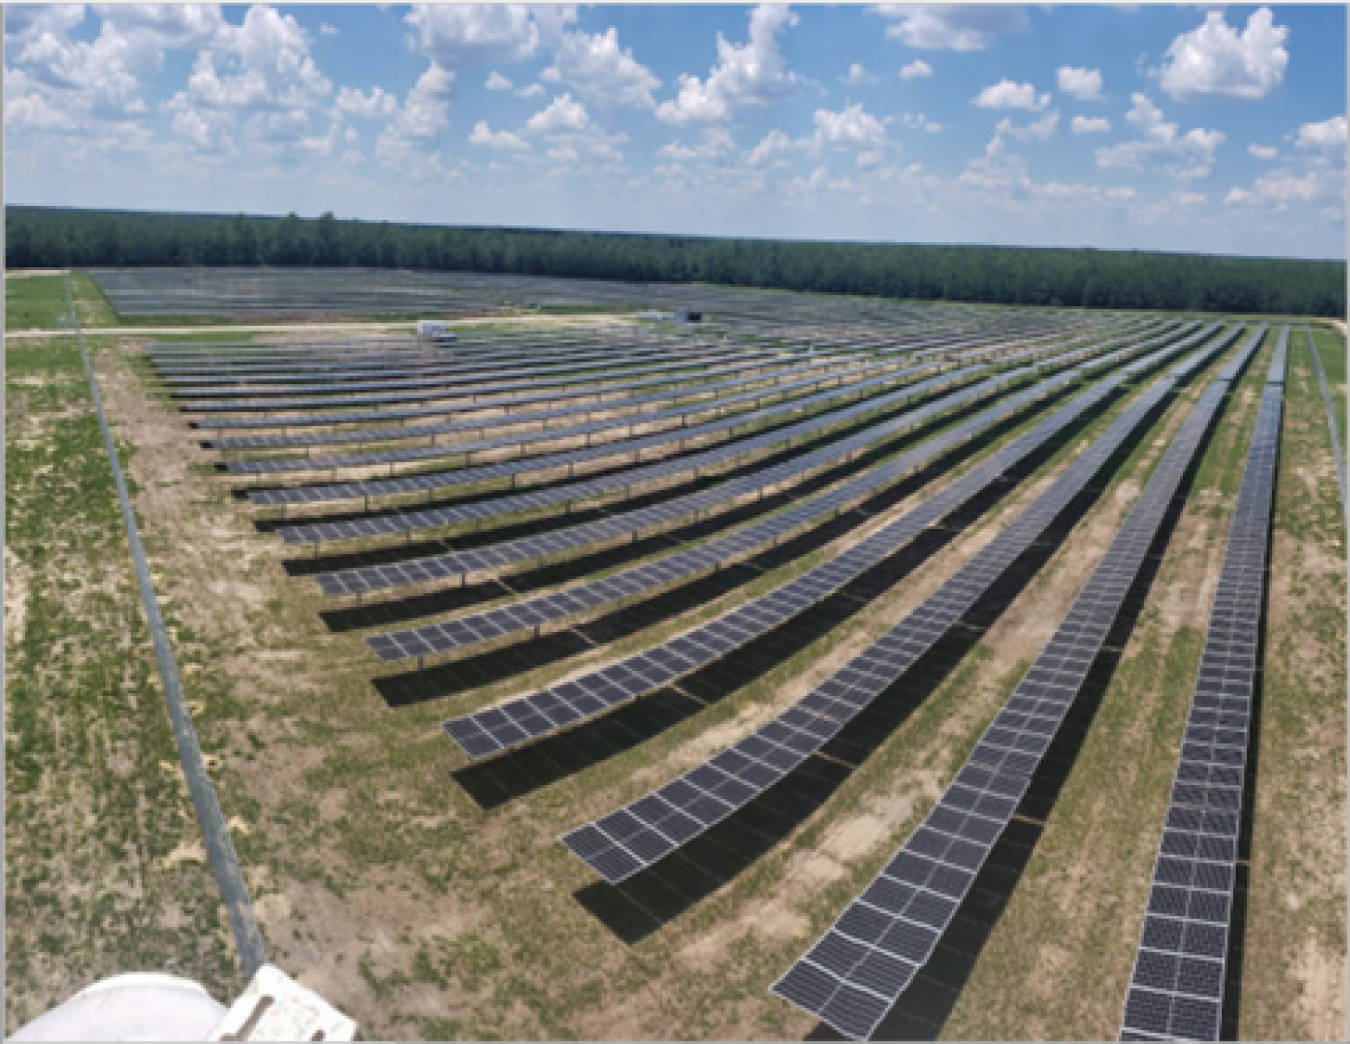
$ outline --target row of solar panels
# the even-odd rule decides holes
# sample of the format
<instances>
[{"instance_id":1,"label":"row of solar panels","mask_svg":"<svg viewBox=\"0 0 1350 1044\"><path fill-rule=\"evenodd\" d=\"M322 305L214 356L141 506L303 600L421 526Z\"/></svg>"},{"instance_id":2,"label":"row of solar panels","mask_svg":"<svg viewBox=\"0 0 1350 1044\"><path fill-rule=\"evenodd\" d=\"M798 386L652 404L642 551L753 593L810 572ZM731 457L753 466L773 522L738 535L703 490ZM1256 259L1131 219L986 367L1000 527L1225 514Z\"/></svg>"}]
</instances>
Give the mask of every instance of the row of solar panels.
<instances>
[{"instance_id":1,"label":"row of solar panels","mask_svg":"<svg viewBox=\"0 0 1350 1044\"><path fill-rule=\"evenodd\" d=\"M1242 801L1258 666L1268 548L1280 438L1288 335L1283 327L1262 394L1227 541L1154 870L1148 905L1122 1020L1121 1039L1219 1040L1236 876Z\"/></svg>"}]
</instances>

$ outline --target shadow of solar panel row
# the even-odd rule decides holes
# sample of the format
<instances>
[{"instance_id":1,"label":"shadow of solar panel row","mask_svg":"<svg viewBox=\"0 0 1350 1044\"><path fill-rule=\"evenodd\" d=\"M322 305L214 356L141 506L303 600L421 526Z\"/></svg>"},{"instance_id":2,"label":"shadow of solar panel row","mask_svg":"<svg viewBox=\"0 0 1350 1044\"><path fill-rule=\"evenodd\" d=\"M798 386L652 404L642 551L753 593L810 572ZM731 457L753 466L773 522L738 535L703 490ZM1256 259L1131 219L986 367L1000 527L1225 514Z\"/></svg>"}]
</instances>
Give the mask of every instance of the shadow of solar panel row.
<instances>
[{"instance_id":1,"label":"shadow of solar panel row","mask_svg":"<svg viewBox=\"0 0 1350 1044\"><path fill-rule=\"evenodd\" d=\"M1140 942L1122 1019L1121 1039L1219 1040L1223 1004L1225 972L1234 891L1238 837L1263 603L1265 574L1283 404L1285 354L1277 350L1262 395L1232 521L1171 794Z\"/></svg>"},{"instance_id":2,"label":"shadow of solar panel row","mask_svg":"<svg viewBox=\"0 0 1350 1044\"><path fill-rule=\"evenodd\" d=\"M550 375L557 371L586 372L609 360L619 366L628 361L688 352L707 356L736 354L739 349L720 343L694 340L657 342L633 339L569 354L555 353L536 357L501 356L477 363L454 359L425 360L415 358L391 359L369 367L327 369L289 369L265 372L160 373L161 381L177 395L206 395L215 387L222 395L243 394L254 388L258 394L289 394L310 389L327 390L332 384L355 390L370 385L375 377L387 380L456 375L468 380L486 381L490 378L537 374Z\"/></svg>"},{"instance_id":3,"label":"shadow of solar panel row","mask_svg":"<svg viewBox=\"0 0 1350 1044\"><path fill-rule=\"evenodd\" d=\"M817 470L835 462L849 460L875 442L906 432L932 419L940 406L944 413L972 400L972 393L957 402L957 397L908 412L816 451L753 474L642 509L608 516L579 526L441 556L318 574L316 578L325 595L367 594L412 585L465 578L470 574L501 569L628 537L635 539L640 532L727 507L744 498L784 483L800 481ZM1023 377L1021 373L988 381L986 395ZM918 398L922 393L916 390L907 395L892 393L892 401L867 412L880 412L906 398ZM924 383L932 390L949 381L945 375Z\"/></svg>"},{"instance_id":4,"label":"shadow of solar panel row","mask_svg":"<svg viewBox=\"0 0 1350 1044\"><path fill-rule=\"evenodd\" d=\"M627 496L639 486L681 474L698 474L703 470L743 456L759 447L779 444L768 441L771 435L763 435L749 451L744 448L755 440L746 440L679 459L631 469L585 481L478 503L331 523L312 523L278 527L276 531L288 545L365 538L461 524L523 511L534 511L622 491ZM803 428L782 429L777 434L794 433ZM1092 349L1068 356L1066 362L1073 361L1075 355L1089 353ZM1040 363L1027 368L1031 372L1040 369Z\"/></svg>"},{"instance_id":5,"label":"shadow of solar panel row","mask_svg":"<svg viewBox=\"0 0 1350 1044\"><path fill-rule=\"evenodd\" d=\"M543 431L520 432L475 440L344 456L292 458L229 462L228 471L238 474L272 474L442 460L459 456L467 458L475 453L518 446L521 460L543 453L547 443L585 437L587 448L592 445L591 435L604 432L612 436L602 444L612 446L615 454L626 454L637 440L635 428L675 420L684 422L677 428L683 439L700 437L689 424L689 419L703 414L718 413L749 403L754 407L745 417L765 408L767 400L790 400L792 396L828 385L835 388L846 388L850 379L878 372L879 366L862 363L852 368L809 377L781 385L753 390L645 414L606 419ZM734 428L741 423L734 417L720 417ZM651 439L663 433L657 432L642 437Z\"/></svg>"},{"instance_id":6,"label":"shadow of solar panel row","mask_svg":"<svg viewBox=\"0 0 1350 1044\"><path fill-rule=\"evenodd\" d=\"M380 423L417 418L502 410L509 414L514 407L543 403L588 399L619 402L605 397L652 387L697 384L708 378L764 371L783 365L786 361L781 354L763 351L746 353L741 357L747 361L705 367L695 372L666 373L638 380L598 381L576 388L545 392L528 392L479 402L473 397L456 399L448 398L438 405L404 409L367 410L353 409L331 413L325 412L280 414L246 417L194 417L191 422L200 429L216 431L246 430L279 428L284 429L364 423Z\"/></svg>"},{"instance_id":7,"label":"shadow of solar panel row","mask_svg":"<svg viewBox=\"0 0 1350 1044\"><path fill-rule=\"evenodd\" d=\"M248 491L249 498L254 504L273 505L361 499L447 489L499 478L509 479L514 485L523 474L585 464L614 457L617 452L634 455L635 464L643 452L653 448L674 448L692 439L723 433L730 436L736 428L774 422L842 400L863 397L862 401L842 409L811 416L800 422L683 458L632 469L624 475L607 476L610 482L628 477L615 488L629 488L637 483L689 472L828 429L983 370L979 367L942 373L925 381L909 384L896 391L871 394L938 367L908 367L746 413L629 441L621 451L606 445L448 471L334 484ZM333 531L359 537L408 530L410 515L335 524L349 528ZM284 539L289 540L290 527L282 530Z\"/></svg>"},{"instance_id":8,"label":"shadow of solar panel row","mask_svg":"<svg viewBox=\"0 0 1350 1044\"><path fill-rule=\"evenodd\" d=\"M519 746L652 692L774 629L883 560L999 478L1010 465L1108 397L1125 379L1117 376L1093 387L975 470L843 554L778 589L666 643L581 677L506 704L444 722L445 730L471 758L480 758ZM765 755L763 769L755 769L755 778L767 787L816 747L816 742L798 727L796 714L785 727L781 719L748 740L751 750ZM564 840L608 878L622 879L643 866L642 857L627 850L597 853L592 844L602 839L582 833ZM956 576L910 620L934 619L942 599L956 607L952 592L969 586L977 563ZM1107 434L1124 438L1134 423L1161 398L1161 393L1144 397ZM1007 528L976 561L982 565L1028 529L1025 521ZM1056 494L1071 485L1075 475L1086 475L1095 455L1090 449L1051 490ZM711 807L731 812L733 796L751 797L753 782L728 788ZM829 706L876 669L869 664L846 675L841 691L829 693ZM1048 493L1022 519L1040 518L1050 502ZM812 729L825 729L824 719L798 706L792 710L806 713ZM934 641L947 629L934 626L929 636Z\"/></svg>"},{"instance_id":9,"label":"shadow of solar panel row","mask_svg":"<svg viewBox=\"0 0 1350 1044\"><path fill-rule=\"evenodd\" d=\"M1082 373L1072 371L1039 383L937 436L892 461L741 530L594 582L449 621L370 637L367 642L382 661L389 662L452 652L512 635L525 634L566 619L640 597L720 567L852 507L960 445L1001 424L1037 400L1082 377Z\"/></svg>"},{"instance_id":10,"label":"shadow of solar panel row","mask_svg":"<svg viewBox=\"0 0 1350 1044\"><path fill-rule=\"evenodd\" d=\"M1015 812L1035 773L1081 690L1187 472L1226 398L1228 383L1217 379L1208 387L1188 415L1106 553L1054 633L925 820L827 932L782 978L774 991L811 1011L851 1038L868 1038L930 958ZM955 844L959 859L948 862L937 854Z\"/></svg>"},{"instance_id":11,"label":"shadow of solar panel row","mask_svg":"<svg viewBox=\"0 0 1350 1044\"><path fill-rule=\"evenodd\" d=\"M830 372L844 374L856 371L866 361L847 356L814 359L783 359L781 369L768 365L757 367L760 372L723 381L693 383L665 391L615 400L433 425L409 425L331 432L305 432L300 434L232 437L212 440L213 449L227 450L279 449L411 439L474 432L485 435L487 428L544 423L551 420L576 417L698 397L716 398L719 393L747 389L756 385L764 385L768 394L805 374ZM634 413L633 417L639 420L646 414Z\"/></svg>"},{"instance_id":12,"label":"shadow of solar panel row","mask_svg":"<svg viewBox=\"0 0 1350 1044\"><path fill-rule=\"evenodd\" d=\"M804 762L940 639L1081 490L1120 443L1173 387L1169 377L1129 408L1101 440L1062 475L1047 493L889 634L817 690L769 724L691 772L626 808L576 830L563 839L574 852L614 884L648 867L749 802ZM968 475L858 546L840 558L856 560L845 581L861 574L997 480L1009 468L1102 402L1127 380L1123 373L1084 393ZM684 799L702 800L709 792L717 801L695 817L702 825L691 831ZM704 783L713 780L719 787L727 776L735 777L736 785L710 793ZM471 729L457 726L482 749L483 737ZM738 610L700 630L735 621Z\"/></svg>"}]
</instances>

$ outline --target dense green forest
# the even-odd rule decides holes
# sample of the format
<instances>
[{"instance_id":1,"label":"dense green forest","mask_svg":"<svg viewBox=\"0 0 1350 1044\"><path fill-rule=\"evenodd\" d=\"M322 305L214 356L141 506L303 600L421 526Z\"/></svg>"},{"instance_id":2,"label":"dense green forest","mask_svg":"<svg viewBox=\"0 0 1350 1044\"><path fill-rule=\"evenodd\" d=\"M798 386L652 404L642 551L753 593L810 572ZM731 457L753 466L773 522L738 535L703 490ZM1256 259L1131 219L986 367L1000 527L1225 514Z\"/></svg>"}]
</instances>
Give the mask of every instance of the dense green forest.
<instances>
[{"instance_id":1,"label":"dense green forest","mask_svg":"<svg viewBox=\"0 0 1350 1044\"><path fill-rule=\"evenodd\" d=\"M6 263L12 267L178 266L346 266L501 273L656 282L696 282L900 298L1010 304L1344 316L1346 308L1346 263L1096 250L866 244L755 240L516 229L444 227L337 220L330 213L316 219L76 210L12 207L7 208Z\"/></svg>"}]
</instances>

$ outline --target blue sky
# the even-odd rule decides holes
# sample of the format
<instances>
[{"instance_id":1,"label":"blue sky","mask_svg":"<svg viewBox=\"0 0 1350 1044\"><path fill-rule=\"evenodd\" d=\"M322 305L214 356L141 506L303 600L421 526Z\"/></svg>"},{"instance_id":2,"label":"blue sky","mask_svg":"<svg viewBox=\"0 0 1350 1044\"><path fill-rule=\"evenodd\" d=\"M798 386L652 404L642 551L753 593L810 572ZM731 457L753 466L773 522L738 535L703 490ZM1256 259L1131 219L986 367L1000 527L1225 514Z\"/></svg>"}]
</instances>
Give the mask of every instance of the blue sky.
<instances>
[{"instance_id":1,"label":"blue sky","mask_svg":"<svg viewBox=\"0 0 1350 1044\"><path fill-rule=\"evenodd\" d=\"M1345 258L1346 14L1343 6L515 6L352 5L57 5L7 8L5 118L7 197L9 203L339 216L407 221L774 237L1133 248Z\"/></svg>"}]
</instances>

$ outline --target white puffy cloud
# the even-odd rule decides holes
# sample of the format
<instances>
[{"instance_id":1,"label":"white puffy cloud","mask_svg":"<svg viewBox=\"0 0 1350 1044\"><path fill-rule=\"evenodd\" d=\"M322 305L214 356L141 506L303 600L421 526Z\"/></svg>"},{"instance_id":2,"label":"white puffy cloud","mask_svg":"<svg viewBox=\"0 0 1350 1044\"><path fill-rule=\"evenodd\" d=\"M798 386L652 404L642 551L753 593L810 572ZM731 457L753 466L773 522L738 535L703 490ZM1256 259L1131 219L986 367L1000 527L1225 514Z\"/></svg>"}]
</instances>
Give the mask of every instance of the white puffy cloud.
<instances>
[{"instance_id":1,"label":"white puffy cloud","mask_svg":"<svg viewBox=\"0 0 1350 1044\"><path fill-rule=\"evenodd\" d=\"M887 28L886 35L916 49L946 49L964 52L985 50L997 35L1026 30L1029 24L1026 12L1018 6L961 5L878 5L875 12L896 22Z\"/></svg>"},{"instance_id":2,"label":"white puffy cloud","mask_svg":"<svg viewBox=\"0 0 1350 1044\"><path fill-rule=\"evenodd\" d=\"M1343 115L1319 122L1301 125L1297 133L1296 144L1302 148L1323 148L1339 150L1343 157L1347 142L1347 118Z\"/></svg>"},{"instance_id":3,"label":"white puffy cloud","mask_svg":"<svg viewBox=\"0 0 1350 1044\"><path fill-rule=\"evenodd\" d=\"M781 130L774 128L768 132L749 154L747 161L752 165L759 166L770 160L793 152L801 148L800 144L792 139Z\"/></svg>"},{"instance_id":4,"label":"white puffy cloud","mask_svg":"<svg viewBox=\"0 0 1350 1044\"><path fill-rule=\"evenodd\" d=\"M674 100L664 102L655 110L658 118L671 123L712 122L732 120L746 109L761 106L794 93L799 84L799 76L788 69L776 41L779 32L797 23L797 16L786 6L760 5L752 11L749 22L749 41L743 45L730 44L719 32L717 44L718 62L704 81L684 73L680 76L678 94Z\"/></svg>"},{"instance_id":5,"label":"white puffy cloud","mask_svg":"<svg viewBox=\"0 0 1350 1044\"><path fill-rule=\"evenodd\" d=\"M1248 153L1254 157L1261 160L1266 161L1272 160L1278 157L1279 153L1278 148L1270 146L1263 146L1253 143L1248 145Z\"/></svg>"},{"instance_id":6,"label":"white puffy cloud","mask_svg":"<svg viewBox=\"0 0 1350 1044\"><path fill-rule=\"evenodd\" d=\"M513 92L518 98L527 99L541 97L546 93L545 89L540 83L534 83L525 87L518 89Z\"/></svg>"},{"instance_id":7,"label":"white puffy cloud","mask_svg":"<svg viewBox=\"0 0 1350 1044\"><path fill-rule=\"evenodd\" d=\"M628 140L626 135L609 133L592 120L584 105L565 93L526 121L525 132L548 138L551 146L545 153L561 173L582 173L588 167L614 173L624 171L624 157L618 146Z\"/></svg>"},{"instance_id":8,"label":"white puffy cloud","mask_svg":"<svg viewBox=\"0 0 1350 1044\"><path fill-rule=\"evenodd\" d=\"M777 128L770 131L745 158L751 169L780 163L792 155L822 156L826 150L852 150L858 166L867 167L879 165L888 153L898 151L898 147L890 142L884 123L874 115L865 111L861 103L854 103L837 112L821 109L814 112L815 129L812 136L794 140Z\"/></svg>"},{"instance_id":9,"label":"white puffy cloud","mask_svg":"<svg viewBox=\"0 0 1350 1044\"><path fill-rule=\"evenodd\" d=\"M1241 209L1285 211L1291 206L1302 205L1317 208L1320 217L1325 221L1344 222L1346 209L1346 118L1340 115L1321 122L1303 124L1292 136L1298 151L1285 155L1278 167L1257 178L1249 189L1233 188L1224 201L1228 206ZM1272 161L1280 158L1277 150L1253 145L1248 150L1259 158Z\"/></svg>"},{"instance_id":10,"label":"white puffy cloud","mask_svg":"<svg viewBox=\"0 0 1350 1044\"><path fill-rule=\"evenodd\" d=\"M336 108L346 114L365 118L386 117L394 114L397 109L397 99L379 86L373 88L368 96L364 94L358 89L347 87L341 88L335 100Z\"/></svg>"},{"instance_id":11,"label":"white puffy cloud","mask_svg":"<svg viewBox=\"0 0 1350 1044\"><path fill-rule=\"evenodd\" d=\"M184 105L247 110L298 110L314 105L331 92L332 84L318 69L309 51L309 38L293 17L257 4L249 8L242 27L229 27L217 37L215 47L200 53L189 78L187 91L176 96L173 104L181 109Z\"/></svg>"},{"instance_id":12,"label":"white puffy cloud","mask_svg":"<svg viewBox=\"0 0 1350 1044\"><path fill-rule=\"evenodd\" d=\"M1005 134L1019 141L1046 141L1056 133L1060 116L1058 112L1052 112L1037 120L1024 126L1016 126L1009 117L1001 120L996 129L996 134Z\"/></svg>"},{"instance_id":13,"label":"white puffy cloud","mask_svg":"<svg viewBox=\"0 0 1350 1044\"><path fill-rule=\"evenodd\" d=\"M1102 101L1103 76L1099 70L1065 66L1057 70L1058 91L1069 95L1080 101Z\"/></svg>"},{"instance_id":14,"label":"white puffy cloud","mask_svg":"<svg viewBox=\"0 0 1350 1044\"><path fill-rule=\"evenodd\" d=\"M13 41L24 41L46 33L62 35L82 24L86 16L84 4L7 4L4 13L4 29L6 38Z\"/></svg>"},{"instance_id":15,"label":"white puffy cloud","mask_svg":"<svg viewBox=\"0 0 1350 1044\"><path fill-rule=\"evenodd\" d=\"M1165 56L1161 72L1161 88L1174 99L1182 100L1211 95L1260 100L1270 94L1283 80L1290 56L1282 45L1290 33L1287 28L1275 26L1271 9L1262 7L1249 17L1246 29L1241 33L1228 25L1223 11L1209 11L1202 26L1175 39Z\"/></svg>"},{"instance_id":16,"label":"white puffy cloud","mask_svg":"<svg viewBox=\"0 0 1350 1044\"><path fill-rule=\"evenodd\" d=\"M120 121L143 118L151 112L141 93L143 84L162 69L166 50L205 46L229 30L216 6L138 5L95 5L100 21L99 33L92 41L72 40L68 33L85 22L85 8L81 5L41 8L7 8L8 59L27 74L29 93L44 93L44 105L65 109L69 118ZM19 111L38 112L35 103L28 103Z\"/></svg>"},{"instance_id":17,"label":"white puffy cloud","mask_svg":"<svg viewBox=\"0 0 1350 1044\"><path fill-rule=\"evenodd\" d=\"M510 90L514 87L512 81L493 69L484 84L486 90L493 91L499 91Z\"/></svg>"},{"instance_id":18,"label":"white puffy cloud","mask_svg":"<svg viewBox=\"0 0 1350 1044\"><path fill-rule=\"evenodd\" d=\"M10 129L29 128L46 131L76 131L80 125L63 106L51 104L42 93L15 82L23 74L16 72L10 74L7 85L4 109L5 126Z\"/></svg>"},{"instance_id":19,"label":"white puffy cloud","mask_svg":"<svg viewBox=\"0 0 1350 1044\"><path fill-rule=\"evenodd\" d=\"M1213 170L1216 151L1226 138L1221 131L1196 128L1179 135L1177 124L1164 122L1162 111L1143 94L1136 93L1132 95L1133 107L1125 118L1140 134L1140 139L1098 149L1095 154L1097 165L1102 168L1119 168L1139 170L1154 170L1174 177L1187 179L1207 177Z\"/></svg>"},{"instance_id":20,"label":"white puffy cloud","mask_svg":"<svg viewBox=\"0 0 1350 1044\"><path fill-rule=\"evenodd\" d=\"M486 120L480 120L474 127L469 136L468 140L471 145L487 147L500 150L523 151L530 149L529 143L518 135L505 130L493 132Z\"/></svg>"},{"instance_id":21,"label":"white puffy cloud","mask_svg":"<svg viewBox=\"0 0 1350 1044\"><path fill-rule=\"evenodd\" d=\"M540 30L528 7L514 4L415 4L404 21L414 29L413 44L417 51L444 68L453 70L469 64L497 62L510 63L534 56L540 44Z\"/></svg>"},{"instance_id":22,"label":"white puffy cloud","mask_svg":"<svg viewBox=\"0 0 1350 1044\"><path fill-rule=\"evenodd\" d=\"M1085 134L1108 133L1112 130L1110 120L1105 117L1094 117L1074 116L1071 122L1071 129L1073 134Z\"/></svg>"},{"instance_id":23,"label":"white puffy cloud","mask_svg":"<svg viewBox=\"0 0 1350 1044\"><path fill-rule=\"evenodd\" d=\"M446 173L437 153L442 139L449 126L449 111L455 74L433 61L409 91L394 117L381 134L376 143L376 156L384 165L416 178L432 178Z\"/></svg>"},{"instance_id":24,"label":"white puffy cloud","mask_svg":"<svg viewBox=\"0 0 1350 1044\"><path fill-rule=\"evenodd\" d=\"M565 94L556 98L544 109L532 116L527 122L526 127L530 132L545 134L561 131L583 131L589 128L591 124L590 118L583 104L572 99L571 94Z\"/></svg>"},{"instance_id":25,"label":"white puffy cloud","mask_svg":"<svg viewBox=\"0 0 1350 1044\"><path fill-rule=\"evenodd\" d=\"M657 155L662 158L679 161L719 159L734 151L735 144L729 131L723 127L709 127L702 130L700 143L695 146L687 146L680 142L672 142L657 150Z\"/></svg>"},{"instance_id":26,"label":"white puffy cloud","mask_svg":"<svg viewBox=\"0 0 1350 1044\"><path fill-rule=\"evenodd\" d=\"M636 108L651 109L656 105L651 92L661 86L661 81L645 66L634 59L630 49L622 49L619 44L617 30L611 26L606 32L593 35L582 32L563 32L550 44L554 63L543 71L541 78L548 82L565 84L587 100Z\"/></svg>"},{"instance_id":27,"label":"white puffy cloud","mask_svg":"<svg viewBox=\"0 0 1350 1044\"><path fill-rule=\"evenodd\" d=\"M839 81L849 87L871 86L879 83L879 78L873 74L869 73L862 63L853 62L846 75L839 77Z\"/></svg>"},{"instance_id":28,"label":"white puffy cloud","mask_svg":"<svg viewBox=\"0 0 1350 1044\"><path fill-rule=\"evenodd\" d=\"M919 58L902 67L898 74L901 79L907 80L931 76L933 72L932 66Z\"/></svg>"},{"instance_id":29,"label":"white puffy cloud","mask_svg":"<svg viewBox=\"0 0 1350 1044\"><path fill-rule=\"evenodd\" d=\"M1302 204L1322 207L1322 217L1343 221L1345 208L1345 178L1343 169L1339 173L1313 169L1299 173L1291 170L1280 170L1257 178L1250 189L1232 188L1223 202L1230 207L1257 208L1284 211L1292 204Z\"/></svg>"},{"instance_id":30,"label":"white puffy cloud","mask_svg":"<svg viewBox=\"0 0 1350 1044\"><path fill-rule=\"evenodd\" d=\"M905 112L902 116L902 122L904 126L923 130L930 133L940 133L943 129L943 125L928 119L924 114Z\"/></svg>"},{"instance_id":31,"label":"white puffy cloud","mask_svg":"<svg viewBox=\"0 0 1350 1044\"><path fill-rule=\"evenodd\" d=\"M993 109L1017 109L1034 111L1043 108L1049 104L1050 98L1048 94L1037 95L1033 86L1029 84L1020 84L1005 78L998 83L985 88L972 100L972 104L982 108Z\"/></svg>"},{"instance_id":32,"label":"white puffy cloud","mask_svg":"<svg viewBox=\"0 0 1350 1044\"><path fill-rule=\"evenodd\" d=\"M840 112L817 110L814 115L817 141L823 146L874 149L883 147L887 141L887 134L884 126L875 116L864 111L861 102L847 106Z\"/></svg>"},{"instance_id":33,"label":"white puffy cloud","mask_svg":"<svg viewBox=\"0 0 1350 1044\"><path fill-rule=\"evenodd\" d=\"M321 36L332 36L339 35L340 31L336 28L326 23L321 23L319 31Z\"/></svg>"}]
</instances>

